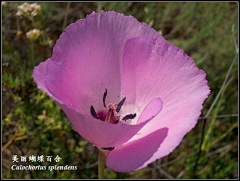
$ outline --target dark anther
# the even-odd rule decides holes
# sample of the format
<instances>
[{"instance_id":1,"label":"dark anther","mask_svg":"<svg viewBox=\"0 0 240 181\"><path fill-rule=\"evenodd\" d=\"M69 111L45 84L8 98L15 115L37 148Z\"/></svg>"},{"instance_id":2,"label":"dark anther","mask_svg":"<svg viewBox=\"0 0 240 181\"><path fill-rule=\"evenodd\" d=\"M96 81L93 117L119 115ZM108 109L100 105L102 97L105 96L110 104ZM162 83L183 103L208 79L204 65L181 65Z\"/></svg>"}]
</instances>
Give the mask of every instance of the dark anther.
<instances>
[{"instance_id":1,"label":"dark anther","mask_svg":"<svg viewBox=\"0 0 240 181\"><path fill-rule=\"evenodd\" d=\"M129 114L122 118L122 120L126 121L126 120L135 118L136 117L136 113L132 114Z\"/></svg>"},{"instance_id":2,"label":"dark anther","mask_svg":"<svg viewBox=\"0 0 240 181\"><path fill-rule=\"evenodd\" d=\"M96 114L95 110L91 104L91 106L90 111L92 116L97 119L97 114Z\"/></svg>"},{"instance_id":3,"label":"dark anther","mask_svg":"<svg viewBox=\"0 0 240 181\"><path fill-rule=\"evenodd\" d=\"M107 90L106 88L103 96L103 101L104 107L106 107L105 103L105 99L107 95Z\"/></svg>"},{"instance_id":4,"label":"dark anther","mask_svg":"<svg viewBox=\"0 0 240 181\"><path fill-rule=\"evenodd\" d=\"M102 149L107 150L112 150L116 147L110 147L106 148L102 148Z\"/></svg>"},{"instance_id":5,"label":"dark anther","mask_svg":"<svg viewBox=\"0 0 240 181\"><path fill-rule=\"evenodd\" d=\"M124 103L126 98L125 96L117 105L116 110L116 112L119 112L121 108L121 107Z\"/></svg>"}]
</instances>

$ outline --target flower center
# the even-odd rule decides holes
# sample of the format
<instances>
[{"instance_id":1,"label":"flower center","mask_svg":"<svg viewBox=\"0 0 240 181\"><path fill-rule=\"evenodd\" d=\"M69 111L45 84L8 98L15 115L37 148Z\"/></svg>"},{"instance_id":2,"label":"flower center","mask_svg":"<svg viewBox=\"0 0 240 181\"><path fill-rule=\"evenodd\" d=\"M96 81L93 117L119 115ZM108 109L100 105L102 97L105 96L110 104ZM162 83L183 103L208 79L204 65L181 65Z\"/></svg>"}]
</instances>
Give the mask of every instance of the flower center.
<instances>
[{"instance_id":1,"label":"flower center","mask_svg":"<svg viewBox=\"0 0 240 181\"><path fill-rule=\"evenodd\" d=\"M116 103L110 103L106 106L105 100L107 95L107 89L106 89L103 95L103 105L106 109L106 111L100 111L96 113L96 112L93 106L91 104L90 111L91 115L95 118L109 123L116 124L119 122L121 115L117 113L119 113L126 99L126 97L123 98L118 104ZM136 113L132 114L129 114L123 117L122 120L125 121L129 119L134 119L136 117Z\"/></svg>"},{"instance_id":2,"label":"flower center","mask_svg":"<svg viewBox=\"0 0 240 181\"><path fill-rule=\"evenodd\" d=\"M116 124L119 122L121 115L117 114L120 112L121 108L123 105L126 99L126 97L123 98L118 104L116 103L110 103L106 106L105 100L107 95L107 89L106 89L103 95L103 105L106 109L106 111L100 111L96 113L96 112L93 106L91 104L90 111L90 112L93 117L102 121L105 121L109 123ZM136 117L136 113L132 114L129 114L123 117L122 120L125 121L129 119L133 119ZM116 147L110 147L106 148L102 148L102 149L110 151L111 151Z\"/></svg>"}]
</instances>

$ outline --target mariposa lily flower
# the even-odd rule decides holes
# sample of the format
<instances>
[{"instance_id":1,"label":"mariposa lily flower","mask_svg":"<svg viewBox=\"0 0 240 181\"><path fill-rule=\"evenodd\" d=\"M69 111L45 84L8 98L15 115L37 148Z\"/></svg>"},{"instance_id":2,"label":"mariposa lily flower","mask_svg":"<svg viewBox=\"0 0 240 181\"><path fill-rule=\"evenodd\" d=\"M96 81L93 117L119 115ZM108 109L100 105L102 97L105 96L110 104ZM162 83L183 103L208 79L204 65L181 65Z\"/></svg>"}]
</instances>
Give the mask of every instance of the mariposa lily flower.
<instances>
[{"instance_id":1,"label":"mariposa lily flower","mask_svg":"<svg viewBox=\"0 0 240 181\"><path fill-rule=\"evenodd\" d=\"M111 11L99 13L94 12L83 19L69 25L57 41L51 57L34 68L33 77L39 89L43 90L59 104L79 134L94 145L105 154L107 167L118 172L128 172L140 169L172 152L180 143L185 135L195 126L200 115L203 103L210 91L207 85L205 72L199 69L191 58L175 45L166 42L163 36L146 24L139 22L133 17Z\"/></svg>"}]
</instances>

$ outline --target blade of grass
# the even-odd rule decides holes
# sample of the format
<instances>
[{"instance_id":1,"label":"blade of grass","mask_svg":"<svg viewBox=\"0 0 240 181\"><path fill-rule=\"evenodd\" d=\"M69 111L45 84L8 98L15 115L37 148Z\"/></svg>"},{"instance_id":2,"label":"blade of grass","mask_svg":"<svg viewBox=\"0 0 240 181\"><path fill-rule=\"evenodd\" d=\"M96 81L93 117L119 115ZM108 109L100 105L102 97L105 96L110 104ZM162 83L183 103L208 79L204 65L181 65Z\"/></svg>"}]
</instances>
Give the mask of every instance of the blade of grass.
<instances>
[{"instance_id":1,"label":"blade of grass","mask_svg":"<svg viewBox=\"0 0 240 181\"><path fill-rule=\"evenodd\" d=\"M238 126L238 122L237 122L223 134L219 137L210 143L209 142L208 149L214 145L218 142L225 138L232 130Z\"/></svg>"},{"instance_id":2,"label":"blade of grass","mask_svg":"<svg viewBox=\"0 0 240 181\"><path fill-rule=\"evenodd\" d=\"M69 11L71 2L67 2L66 12L65 13L63 25L62 31L64 31L66 26L68 13Z\"/></svg>"},{"instance_id":3,"label":"blade of grass","mask_svg":"<svg viewBox=\"0 0 240 181\"><path fill-rule=\"evenodd\" d=\"M216 118L213 118L210 122L210 124L209 124L207 132L204 138L204 139L201 149L203 151L205 151L209 149L208 144L208 143L210 140L210 136L215 127L215 124ZM222 90L222 93L218 103L215 109L214 108L214 112L213 116L217 116L218 113L221 106L223 102L223 99L225 91L232 81L234 79L230 79L227 83Z\"/></svg>"},{"instance_id":4,"label":"blade of grass","mask_svg":"<svg viewBox=\"0 0 240 181\"><path fill-rule=\"evenodd\" d=\"M97 2L97 12L100 13L101 13L102 9L102 2Z\"/></svg>"},{"instance_id":5,"label":"blade of grass","mask_svg":"<svg viewBox=\"0 0 240 181\"><path fill-rule=\"evenodd\" d=\"M210 119L217 118L217 119L220 118L227 118L234 117L238 117L238 114L229 114L227 115L222 115L212 116L208 116L207 119ZM205 117L200 117L199 120L201 120L206 119Z\"/></svg>"},{"instance_id":6,"label":"blade of grass","mask_svg":"<svg viewBox=\"0 0 240 181\"><path fill-rule=\"evenodd\" d=\"M226 83L227 83L228 78L232 70L234 64L238 56L238 48L237 48L235 43L236 41L236 39L233 33L234 31L234 26L233 24L232 29L233 39L236 51L236 54L232 62L231 66L230 66L223 83L220 89L220 90L212 104L204 118L205 118L204 120L202 132L202 136L201 140L198 154L195 164L193 172L193 178L194 178L196 170L198 165L198 161L200 157L202 149L202 146L204 142L204 131L207 118L211 112L212 110L219 98L222 93L223 89L224 88Z\"/></svg>"}]
</instances>

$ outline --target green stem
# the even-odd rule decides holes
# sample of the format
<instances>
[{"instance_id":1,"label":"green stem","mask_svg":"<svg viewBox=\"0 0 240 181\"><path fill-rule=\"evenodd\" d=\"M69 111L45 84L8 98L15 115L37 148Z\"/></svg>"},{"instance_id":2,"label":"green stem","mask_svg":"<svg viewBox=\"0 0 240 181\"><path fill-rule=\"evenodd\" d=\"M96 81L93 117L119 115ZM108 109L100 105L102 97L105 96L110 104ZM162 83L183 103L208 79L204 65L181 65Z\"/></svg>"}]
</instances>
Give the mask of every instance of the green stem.
<instances>
[{"instance_id":1,"label":"green stem","mask_svg":"<svg viewBox=\"0 0 240 181\"><path fill-rule=\"evenodd\" d=\"M67 5L65 14L64 19L62 31L64 32L66 26L68 13L69 11L71 2L68 2Z\"/></svg>"},{"instance_id":2,"label":"green stem","mask_svg":"<svg viewBox=\"0 0 240 181\"><path fill-rule=\"evenodd\" d=\"M98 160L99 158L98 165L98 171L99 179L104 179L104 175L105 161L105 155L100 151L99 150L99 155Z\"/></svg>"},{"instance_id":3,"label":"green stem","mask_svg":"<svg viewBox=\"0 0 240 181\"><path fill-rule=\"evenodd\" d=\"M35 65L34 52L34 44L33 40L30 40L31 48L31 56L32 62L31 60L32 64L33 65L30 65L34 67Z\"/></svg>"},{"instance_id":4,"label":"green stem","mask_svg":"<svg viewBox=\"0 0 240 181\"><path fill-rule=\"evenodd\" d=\"M98 2L97 8L97 12L100 13L101 13L102 9L102 3L100 2Z\"/></svg>"}]
</instances>

